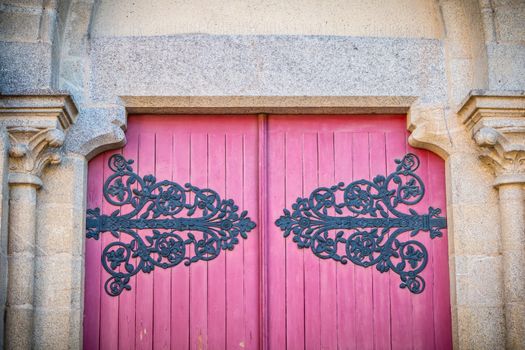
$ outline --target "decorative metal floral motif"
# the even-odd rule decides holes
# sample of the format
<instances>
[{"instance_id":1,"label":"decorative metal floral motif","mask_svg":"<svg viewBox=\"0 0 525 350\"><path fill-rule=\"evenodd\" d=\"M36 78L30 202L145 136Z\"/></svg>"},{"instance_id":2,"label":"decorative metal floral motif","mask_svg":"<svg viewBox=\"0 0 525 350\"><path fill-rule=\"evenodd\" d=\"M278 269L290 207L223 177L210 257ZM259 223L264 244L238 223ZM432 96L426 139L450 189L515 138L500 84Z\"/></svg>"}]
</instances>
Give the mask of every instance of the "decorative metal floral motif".
<instances>
[{"instance_id":1,"label":"decorative metal floral motif","mask_svg":"<svg viewBox=\"0 0 525 350\"><path fill-rule=\"evenodd\" d=\"M153 175L140 176L133 172L131 165L134 161L126 160L122 155L113 155L109 160L109 167L114 173L107 178L103 187L103 194L106 201L114 206L122 206L110 215L102 215L99 208L87 209L87 238L99 239L101 233L108 232L122 240L112 242L104 247L101 260L104 268L111 276L105 283L105 291L112 296L118 296L124 289L130 290L130 278L141 271L149 273L156 267L165 269L173 267L183 262L186 266L199 261L208 261L217 257L222 250L232 250L239 241L239 236L246 239L248 234L256 225L247 215L246 210L238 214L238 206L230 199L221 199L218 193L210 189L200 189L188 183L184 188L177 183L165 180L158 182ZM143 235L139 235L138 230L150 230ZM121 213L129 208L127 213Z\"/></svg>"},{"instance_id":2,"label":"decorative metal floral motif","mask_svg":"<svg viewBox=\"0 0 525 350\"><path fill-rule=\"evenodd\" d=\"M376 176L373 181L357 180L345 186L343 182L331 187L321 187L314 190L308 198L298 198L292 206L292 212L284 208L284 214L276 222L286 237L293 233L293 241L301 248L310 248L315 255L323 259L332 259L345 265L349 260L357 265L365 267L376 265L377 270L383 273L391 270L400 276L401 281L400 288L406 288L417 295L425 289L425 281L420 275L428 263L428 251L421 242L411 239L401 239L401 234L409 232L409 237L415 237L420 231L429 232L431 239L442 236L441 230L446 228L446 218L438 216L442 210L429 207L427 214L420 214L412 208L408 208L409 213L402 212L402 206L413 206L421 201L425 193L425 187L420 177L415 173L420 163L416 155L409 153L400 160L394 160L398 164L396 170L387 176Z\"/></svg>"}]
</instances>

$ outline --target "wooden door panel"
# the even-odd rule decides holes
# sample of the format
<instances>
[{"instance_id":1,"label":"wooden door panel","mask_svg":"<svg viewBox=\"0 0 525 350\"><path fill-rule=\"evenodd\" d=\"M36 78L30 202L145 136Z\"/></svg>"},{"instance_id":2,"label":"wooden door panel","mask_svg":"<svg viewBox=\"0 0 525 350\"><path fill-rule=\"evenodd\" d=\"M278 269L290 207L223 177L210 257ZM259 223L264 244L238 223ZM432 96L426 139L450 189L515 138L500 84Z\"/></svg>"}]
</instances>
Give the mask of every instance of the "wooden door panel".
<instances>
[{"instance_id":1,"label":"wooden door panel","mask_svg":"<svg viewBox=\"0 0 525 350\"><path fill-rule=\"evenodd\" d=\"M392 272L381 273L373 266L366 268L350 263L343 265L331 259L319 259L308 249L298 249L291 234L282 245L282 231L270 229L268 242L270 255L268 264L269 316L270 323L269 340L270 348L304 349L451 349L450 305L448 276L444 272L448 259L446 234L442 238L430 239L428 232L420 232L416 239L425 245L429 254L428 264L421 275L426 280L426 289L419 295L400 288L400 276ZM370 180L377 175L386 175L394 171L397 165L394 161L409 152L416 154L422 162L417 172L426 186L426 195L413 209L424 214L429 206L439 207L445 212L443 161L428 151L414 149L408 146L404 116L269 116L269 140L268 185L270 218L273 223L282 213L284 208L290 209L297 197L307 197L318 186L331 186L341 182L348 183L360 179Z\"/></svg>"},{"instance_id":2,"label":"wooden door panel","mask_svg":"<svg viewBox=\"0 0 525 350\"><path fill-rule=\"evenodd\" d=\"M428 264L421 275L426 282L426 289L418 295L400 287L400 276L392 271L381 273L373 265L367 268L349 263L342 264L332 259L320 259L309 249L299 249L292 236L284 238L282 229L275 223L298 198L308 197L314 189L392 173L397 165L394 161L409 152L416 154L422 162L417 172L426 186L426 195L413 209L423 214L431 206L441 208L445 217L444 162L433 153L408 147L405 116L292 115L251 116L138 115L129 117L126 146L120 150L105 152L89 162L88 193L88 208L100 207L102 214L109 215L116 209L132 211L129 205L116 208L105 201L102 194L102 185L111 172L107 162L114 153L135 160L134 171L141 176L152 174L158 178L215 190L223 199L230 198L258 224L233 250L223 251L214 259L185 266L181 264L168 269L156 268L151 273L140 273L130 279L130 289L113 298L106 293L105 285L108 275L100 263L104 247L114 241L130 243L131 238L124 235L116 238L109 234L86 241L84 349L258 349L265 345L269 349L451 349L451 324L446 229L442 238L430 239L428 232L421 232L415 238L428 249ZM342 201L344 196L339 191L337 200ZM152 230L144 230L143 235L152 234Z\"/></svg>"},{"instance_id":3,"label":"wooden door panel","mask_svg":"<svg viewBox=\"0 0 525 350\"><path fill-rule=\"evenodd\" d=\"M209 261L199 261L187 267L182 263L170 269L155 268L151 273L139 273L130 280L131 288L114 297L108 295L103 287L108 275L101 266L101 249L116 239L110 234L101 235L101 240L86 240L86 282L84 348L89 349L255 349L259 347L259 297L258 232L256 227L248 233L248 245L242 238L232 251L222 251L219 256ZM257 181L258 168L257 149L257 116L180 116L167 118L163 116L130 116L126 145L122 150L104 153L89 163L88 208L101 207L103 214L111 214L116 208L103 200L101 191L103 181L109 176L108 159L113 153L122 153L126 158L135 160L134 171L141 176L152 174L159 180L171 180L183 185L188 182L197 187L214 189L224 199L233 199L239 210L248 209L251 218L256 219L258 210ZM151 234L151 230L143 230L142 235ZM120 239L127 239L123 234Z\"/></svg>"}]
</instances>

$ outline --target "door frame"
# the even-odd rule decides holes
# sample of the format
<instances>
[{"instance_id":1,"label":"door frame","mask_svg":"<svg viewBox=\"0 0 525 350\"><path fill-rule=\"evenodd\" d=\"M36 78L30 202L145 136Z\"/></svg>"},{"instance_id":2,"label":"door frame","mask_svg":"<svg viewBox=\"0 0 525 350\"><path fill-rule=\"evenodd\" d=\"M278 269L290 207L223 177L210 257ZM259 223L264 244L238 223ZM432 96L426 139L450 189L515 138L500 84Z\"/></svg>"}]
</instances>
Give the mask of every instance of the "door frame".
<instances>
[{"instance_id":1,"label":"door frame","mask_svg":"<svg viewBox=\"0 0 525 350\"><path fill-rule=\"evenodd\" d=\"M164 114L168 115L181 114L215 114L219 115L232 114L259 114L259 137L266 134L266 115L271 114L289 115L306 114L384 115L389 114L407 115L407 129L411 132L408 141L411 146L429 150L445 160L447 204L447 212L449 243L449 255L453 252L454 222L449 210L450 174L448 158L451 152L451 144L448 136L441 132L443 125L429 129L429 122L439 123L441 115L428 115L426 108L422 108L417 97L411 96L173 96L120 96L119 100L125 111L125 121L129 114ZM94 141L88 146L90 150L85 154L88 160L107 150L122 147L125 143L125 136L115 132L112 137ZM454 348L458 342L458 325L456 280L455 269L449 263L451 310ZM259 193L265 193L267 184L266 174L259 166ZM268 333L268 325L261 321L261 349L269 348L264 342ZM264 159L266 150L266 140L259 142L259 159ZM260 312L265 313L267 293L261 289L261 299ZM260 211L257 218L259 223L265 223L268 216L268 212ZM261 245L261 259L265 257L264 245ZM261 274L262 282L266 279L263 268ZM83 301L84 288L82 287L81 296ZM261 283L262 289L267 284ZM264 261L260 261L262 269ZM262 233L265 227L260 227Z\"/></svg>"}]
</instances>

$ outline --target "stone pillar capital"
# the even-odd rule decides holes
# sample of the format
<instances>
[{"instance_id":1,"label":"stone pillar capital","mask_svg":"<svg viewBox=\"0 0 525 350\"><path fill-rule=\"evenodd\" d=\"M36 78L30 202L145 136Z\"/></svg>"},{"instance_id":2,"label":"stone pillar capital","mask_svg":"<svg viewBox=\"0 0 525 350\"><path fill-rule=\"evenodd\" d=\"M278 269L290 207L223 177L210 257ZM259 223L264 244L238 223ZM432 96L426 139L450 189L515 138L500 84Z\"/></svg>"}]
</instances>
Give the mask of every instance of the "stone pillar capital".
<instances>
[{"instance_id":1,"label":"stone pillar capital","mask_svg":"<svg viewBox=\"0 0 525 350\"><path fill-rule=\"evenodd\" d=\"M492 166L496 175L495 186L514 183L525 184L525 92L510 92L472 91L459 109L458 114L466 128L471 132L473 139L480 150L480 158Z\"/></svg>"},{"instance_id":2,"label":"stone pillar capital","mask_svg":"<svg viewBox=\"0 0 525 350\"><path fill-rule=\"evenodd\" d=\"M0 96L0 125L6 132L9 144L8 150L9 158L9 183L14 184L29 184L37 186L41 186L40 174L47 164L58 164L61 159L61 147L64 142L66 131L75 120L78 112L73 100L67 95L61 94L49 95L14 95Z\"/></svg>"}]
</instances>

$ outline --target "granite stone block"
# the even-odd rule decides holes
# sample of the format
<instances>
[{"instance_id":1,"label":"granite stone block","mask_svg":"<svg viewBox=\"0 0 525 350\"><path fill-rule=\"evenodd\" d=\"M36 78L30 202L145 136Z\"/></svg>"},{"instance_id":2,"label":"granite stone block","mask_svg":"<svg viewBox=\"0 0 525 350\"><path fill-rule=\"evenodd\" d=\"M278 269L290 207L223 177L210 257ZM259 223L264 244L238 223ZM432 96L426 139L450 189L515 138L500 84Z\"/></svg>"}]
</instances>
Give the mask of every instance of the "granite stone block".
<instances>
[{"instance_id":1,"label":"granite stone block","mask_svg":"<svg viewBox=\"0 0 525 350\"><path fill-rule=\"evenodd\" d=\"M94 38L91 43L91 75L90 96L95 101L114 101L114 96L123 95L241 95L284 96L311 95L315 96L366 95L407 95L420 96L425 101L444 101L446 97L446 81L443 60L443 46L439 40L422 39L340 37L332 36L242 36L188 34L175 36L100 38Z\"/></svg>"},{"instance_id":2,"label":"granite stone block","mask_svg":"<svg viewBox=\"0 0 525 350\"><path fill-rule=\"evenodd\" d=\"M0 93L11 94L42 89L47 89L51 88L52 74L51 63L52 49L50 44L46 43L29 43L7 42L0 42Z\"/></svg>"}]
</instances>

